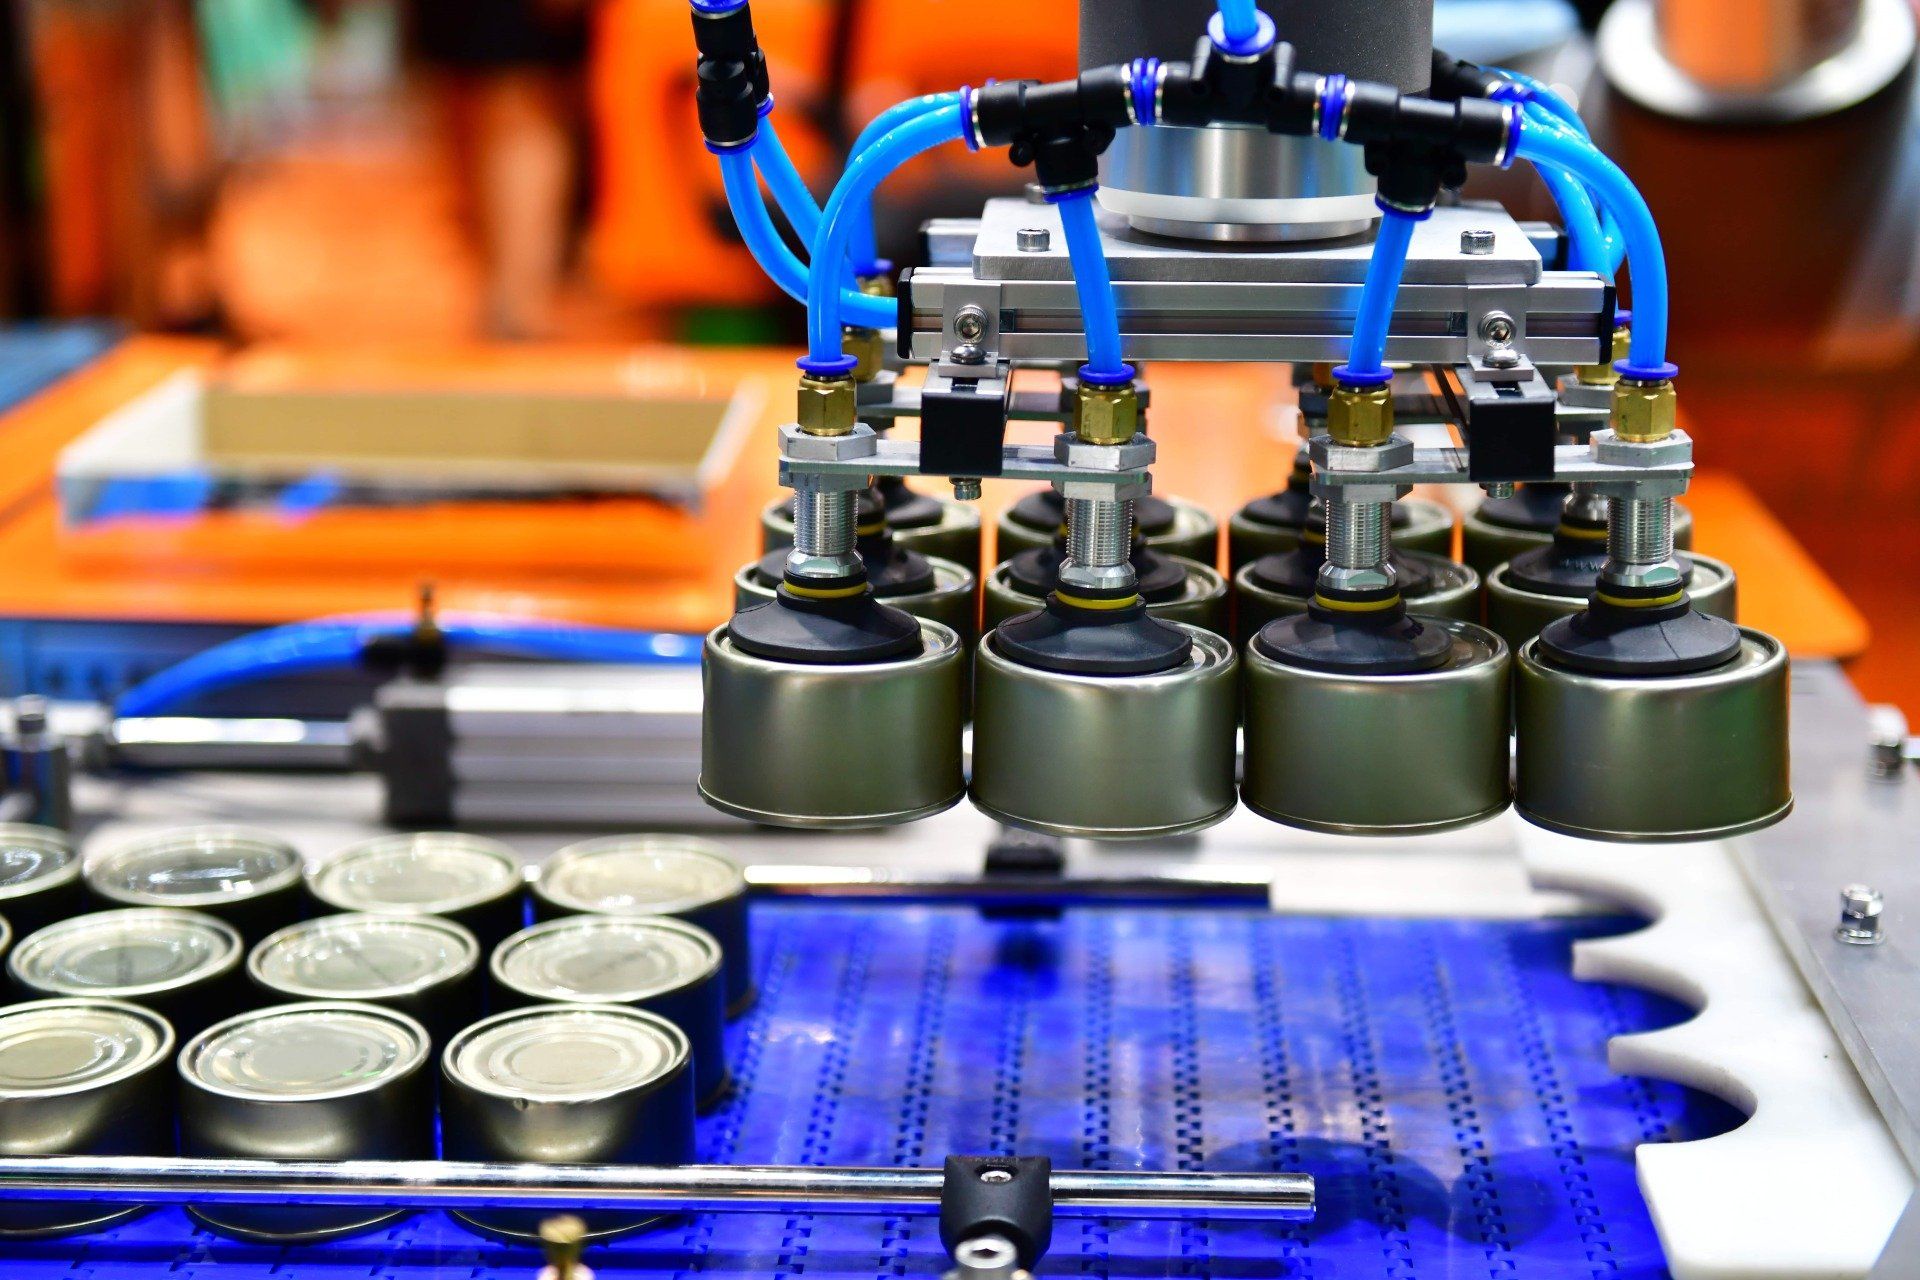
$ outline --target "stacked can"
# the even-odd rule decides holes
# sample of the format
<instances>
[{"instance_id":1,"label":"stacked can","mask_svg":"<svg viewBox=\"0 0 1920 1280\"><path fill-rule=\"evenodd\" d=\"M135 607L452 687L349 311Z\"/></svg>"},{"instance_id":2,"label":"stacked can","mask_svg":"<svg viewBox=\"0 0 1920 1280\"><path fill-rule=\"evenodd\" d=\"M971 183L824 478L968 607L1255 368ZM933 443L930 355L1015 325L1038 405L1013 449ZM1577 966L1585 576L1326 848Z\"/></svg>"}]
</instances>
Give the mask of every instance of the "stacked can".
<instances>
[{"instance_id":1,"label":"stacked can","mask_svg":"<svg viewBox=\"0 0 1920 1280\"><path fill-rule=\"evenodd\" d=\"M97 1156L159 1156L173 1153L169 1065L175 1045L174 1031L160 1015L133 1005L105 999L40 1000L0 1010L0 1157ZM54 1235L98 1229L145 1211L139 1207L60 1202L0 1204L0 1237Z\"/></svg>"},{"instance_id":2,"label":"stacked can","mask_svg":"<svg viewBox=\"0 0 1920 1280\"><path fill-rule=\"evenodd\" d=\"M162 834L132 843L90 861L85 870L87 887L104 903L118 907L191 909L218 916L254 940L297 919L301 913L301 859L296 849L276 837L236 827L212 826Z\"/></svg>"},{"instance_id":3,"label":"stacked can","mask_svg":"<svg viewBox=\"0 0 1920 1280\"><path fill-rule=\"evenodd\" d=\"M532 884L536 911L543 918L572 914L676 917L698 926L718 940L723 952L728 1016L737 1016L753 1004L754 992L748 933L747 885L743 871L719 845L695 838L675 835L632 835L589 840L560 849L544 866Z\"/></svg>"},{"instance_id":4,"label":"stacked can","mask_svg":"<svg viewBox=\"0 0 1920 1280\"><path fill-rule=\"evenodd\" d=\"M21 940L6 963L11 985L25 998L79 998L133 1002L164 1016L180 1036L187 1036L242 1007L241 969L246 947L239 932L224 920L200 912L151 908L110 911L74 917L47 927Z\"/></svg>"},{"instance_id":5,"label":"stacked can","mask_svg":"<svg viewBox=\"0 0 1920 1280\"><path fill-rule=\"evenodd\" d=\"M312 1002L267 1008L216 1024L187 1043L179 1057L181 1150L189 1157L340 1161L431 1159L434 1153L429 1040L427 1030L411 1018L377 1006L348 1002ZM381 1207L277 1205L189 1206L189 1213L212 1230L243 1239L279 1242L324 1240L362 1232L403 1216L405 1211Z\"/></svg>"},{"instance_id":6,"label":"stacked can","mask_svg":"<svg viewBox=\"0 0 1920 1280\"><path fill-rule=\"evenodd\" d=\"M454 920L471 931L486 948L494 946L523 925L524 872L515 851L496 841L463 834L428 832L381 837L352 846L309 871L308 886L310 894L330 911L436 916Z\"/></svg>"}]
</instances>

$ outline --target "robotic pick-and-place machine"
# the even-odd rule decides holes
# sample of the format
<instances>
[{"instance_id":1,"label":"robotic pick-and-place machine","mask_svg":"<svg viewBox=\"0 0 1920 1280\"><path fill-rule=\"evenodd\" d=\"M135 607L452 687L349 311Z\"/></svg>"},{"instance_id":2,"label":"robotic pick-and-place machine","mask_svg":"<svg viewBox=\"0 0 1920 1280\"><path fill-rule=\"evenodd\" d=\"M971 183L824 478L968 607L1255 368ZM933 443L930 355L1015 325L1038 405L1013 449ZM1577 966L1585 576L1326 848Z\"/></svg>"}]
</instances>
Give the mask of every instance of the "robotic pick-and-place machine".
<instances>
[{"instance_id":1,"label":"robotic pick-and-place machine","mask_svg":"<svg viewBox=\"0 0 1920 1280\"><path fill-rule=\"evenodd\" d=\"M195 1095L234 1142L176 1158L163 1105L151 1144L0 1146L0 1256L34 1276L219 1261L223 1274L518 1275L532 1263L418 1208L463 1213L482 1235L551 1244L554 1276L574 1277L588 1235L609 1274L812 1273L821 1280L955 1268L963 1280L1016 1280L1040 1262L1056 1217L1075 1221L1081 1274L1493 1275L1866 1276L1889 1236L1920 1243L1910 1166L1920 1161L1914 950L1899 928L1919 807L1904 734L1881 734L1878 780L1862 764L1865 713L1832 668L1795 671L1792 783L1785 646L1734 619L1733 570L1688 548L1692 440L1679 428L1662 245L1645 202L1553 87L1433 51L1431 0L1081 0L1080 75L1059 83L1008 80L908 100L874 120L822 206L791 165L746 0L693 0L700 124L746 246L808 316L794 421L778 428L782 500L762 513L766 555L738 572L736 612L704 639L694 800L692 667L460 666L389 682L351 727L121 715L91 740L113 764L231 763L277 734L381 774L392 825L506 825L538 857L540 824L660 825L658 774L703 817L726 813L748 873L684 836L586 841L571 857L694 858L725 890L668 933L715 931L703 1116L576 1111L531 1085L502 1106L454 1069L455 1047L523 1008L448 1029L435 1143L373 1149L386 1124L246 1125ZM1197 505L1155 492L1143 364L1289 364L1305 436L1288 487L1251 501L1221 527ZM926 228L926 262L898 272L877 257L871 199L893 169L943 145L1002 152L1034 178L1029 193ZM356 846L364 856L469 856L503 876L488 905L494 1004L520 1005L502 956L527 937L620 908L564 899L554 859L524 902L516 851L479 837L426 834ZM1561 210L1557 228L1453 197L1475 165L1535 168ZM17 706L5 757L14 791L64 792L64 758ZM1541 919L1533 883L1627 903L1655 925ZM986 478L1025 483L985 563L973 503ZM324 887L343 855L307 874L333 929L392 919ZM1486 490L1454 561L1452 511L1411 491L1454 484ZM183 797L152 776L94 806L171 813ZM1696 1123L1673 1080L1713 1090L1752 1118ZM274 1224L290 1202L352 1221L296 1237ZM537 1035L518 1043L542 1071L582 1066ZM175 1214L127 1223L140 1207L187 1205L217 1239ZM1010 443L1010 423L1057 425L1051 444ZM436 1111L424 1097L389 1110L395 1132ZM1499 836L1413 841L1500 817ZM22 1238L48 1214L82 1243ZM303 780L307 813L348 794ZM1690 1021L1639 987L1707 1009Z\"/></svg>"}]
</instances>

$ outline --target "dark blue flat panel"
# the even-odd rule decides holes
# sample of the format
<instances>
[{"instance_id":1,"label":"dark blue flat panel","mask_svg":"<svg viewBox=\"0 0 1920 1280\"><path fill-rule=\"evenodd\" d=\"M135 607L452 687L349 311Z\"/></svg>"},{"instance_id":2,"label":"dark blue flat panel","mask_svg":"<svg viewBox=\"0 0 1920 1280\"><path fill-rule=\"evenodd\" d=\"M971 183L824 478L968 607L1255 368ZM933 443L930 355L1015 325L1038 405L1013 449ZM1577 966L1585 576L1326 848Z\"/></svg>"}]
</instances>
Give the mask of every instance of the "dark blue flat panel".
<instances>
[{"instance_id":1,"label":"dark blue flat panel","mask_svg":"<svg viewBox=\"0 0 1920 1280\"><path fill-rule=\"evenodd\" d=\"M98 322L27 324L0 327L0 411L5 411L96 358L118 340L121 331L115 325Z\"/></svg>"},{"instance_id":2,"label":"dark blue flat panel","mask_svg":"<svg viewBox=\"0 0 1920 1280\"><path fill-rule=\"evenodd\" d=\"M1299 1277L1303 1280L1653 1280L1667 1273L1632 1171L1634 1144L1705 1136L1738 1123L1730 1109L1668 1084L1614 1076L1603 1061L1608 1036L1677 1022L1684 1011L1645 992L1577 983L1568 974L1570 942L1631 923L1388 921L1287 917L1240 911L1078 911L1055 924L986 923L967 909L771 904L755 908L761 1001L729 1034L737 1093L699 1128L703 1159L719 1162L936 1166L948 1152L1048 1154L1062 1168L1304 1169L1319 1177L1320 1218L1302 1227L1061 1221L1042 1273L1102 1277ZM288 1250L240 1246L196 1231L172 1209L87 1239L0 1245L8 1280L315 1280L530 1279L536 1253L481 1241L436 1213L349 1241ZM590 1260L602 1280L683 1280L696 1274L860 1280L936 1275L945 1263L933 1219L707 1216L597 1250Z\"/></svg>"}]
</instances>

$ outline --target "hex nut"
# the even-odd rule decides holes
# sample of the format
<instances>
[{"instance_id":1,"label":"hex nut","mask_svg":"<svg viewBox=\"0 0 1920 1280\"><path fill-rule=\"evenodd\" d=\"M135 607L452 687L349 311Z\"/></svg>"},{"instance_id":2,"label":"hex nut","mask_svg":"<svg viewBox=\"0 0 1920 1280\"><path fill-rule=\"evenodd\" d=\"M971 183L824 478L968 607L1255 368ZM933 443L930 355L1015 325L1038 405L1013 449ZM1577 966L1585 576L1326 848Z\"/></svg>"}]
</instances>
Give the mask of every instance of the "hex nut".
<instances>
[{"instance_id":1,"label":"hex nut","mask_svg":"<svg viewBox=\"0 0 1920 1280\"><path fill-rule=\"evenodd\" d=\"M879 437L869 426L856 423L848 433L836 435L809 434L803 424L786 424L779 429L783 456L798 461L830 462L875 456Z\"/></svg>"},{"instance_id":2,"label":"hex nut","mask_svg":"<svg viewBox=\"0 0 1920 1280\"><path fill-rule=\"evenodd\" d=\"M800 430L811 436L840 436L852 433L857 423L857 394L855 381L848 377L822 378L806 375L799 379L797 394L797 420Z\"/></svg>"},{"instance_id":3,"label":"hex nut","mask_svg":"<svg viewBox=\"0 0 1920 1280\"><path fill-rule=\"evenodd\" d=\"M1080 441L1094 445L1125 445L1139 433L1140 414L1137 393L1131 383L1114 386L1093 386L1082 381L1078 386L1075 428Z\"/></svg>"},{"instance_id":4,"label":"hex nut","mask_svg":"<svg viewBox=\"0 0 1920 1280\"><path fill-rule=\"evenodd\" d=\"M1157 458L1156 444L1144 434L1137 434L1128 442L1115 445L1088 444L1069 432L1055 436L1054 447L1055 460L1062 464L1080 469L1115 472L1141 470L1151 466Z\"/></svg>"},{"instance_id":5,"label":"hex nut","mask_svg":"<svg viewBox=\"0 0 1920 1280\"><path fill-rule=\"evenodd\" d=\"M1671 381L1645 382L1622 378L1613 388L1610 419L1613 432L1625 441L1641 443L1665 440L1677 428L1677 394Z\"/></svg>"},{"instance_id":6,"label":"hex nut","mask_svg":"<svg viewBox=\"0 0 1920 1280\"><path fill-rule=\"evenodd\" d=\"M1066 500L1118 501L1137 500L1150 496L1152 490L1150 480L1143 476L1117 483L1104 481L1082 480L1056 481L1053 487Z\"/></svg>"},{"instance_id":7,"label":"hex nut","mask_svg":"<svg viewBox=\"0 0 1920 1280\"><path fill-rule=\"evenodd\" d=\"M1326 422L1327 434L1336 444L1363 447L1383 444L1393 435L1394 425L1391 386L1384 384L1376 387L1336 386L1329 396Z\"/></svg>"},{"instance_id":8,"label":"hex nut","mask_svg":"<svg viewBox=\"0 0 1920 1280\"><path fill-rule=\"evenodd\" d=\"M1650 440L1638 440L1623 435L1613 428L1593 431L1589 444L1591 455L1596 462L1608 466L1653 468L1687 464L1692 461L1692 441L1684 431L1675 430L1664 436Z\"/></svg>"},{"instance_id":9,"label":"hex nut","mask_svg":"<svg viewBox=\"0 0 1920 1280\"><path fill-rule=\"evenodd\" d=\"M1337 441L1330 435L1314 435L1309 441L1308 452L1316 470L1329 470L1341 472L1379 472L1411 465L1415 459L1413 443L1405 437L1390 435L1373 445L1355 446Z\"/></svg>"}]
</instances>

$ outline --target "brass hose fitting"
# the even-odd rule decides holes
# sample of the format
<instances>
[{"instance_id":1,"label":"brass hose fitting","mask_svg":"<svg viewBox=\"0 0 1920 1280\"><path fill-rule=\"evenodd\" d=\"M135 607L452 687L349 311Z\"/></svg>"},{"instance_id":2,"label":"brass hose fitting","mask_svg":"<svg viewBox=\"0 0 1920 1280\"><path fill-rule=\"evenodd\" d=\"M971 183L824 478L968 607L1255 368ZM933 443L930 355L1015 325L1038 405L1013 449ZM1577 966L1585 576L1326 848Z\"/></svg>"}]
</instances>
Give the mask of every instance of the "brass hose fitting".
<instances>
[{"instance_id":1,"label":"brass hose fitting","mask_svg":"<svg viewBox=\"0 0 1920 1280\"><path fill-rule=\"evenodd\" d=\"M1622 378L1613 387L1610 425L1619 440L1634 443L1655 443L1671 437L1677 425L1677 394L1671 380L1650 381Z\"/></svg>"},{"instance_id":2,"label":"brass hose fitting","mask_svg":"<svg viewBox=\"0 0 1920 1280\"><path fill-rule=\"evenodd\" d=\"M1073 429L1082 442L1095 445L1117 445L1129 443L1139 431L1140 415L1138 393L1132 382L1109 386L1091 385L1082 380L1078 386Z\"/></svg>"},{"instance_id":3,"label":"brass hose fitting","mask_svg":"<svg viewBox=\"0 0 1920 1280\"><path fill-rule=\"evenodd\" d=\"M1631 327L1627 325L1616 326L1613 332L1611 350L1607 360L1595 365L1579 366L1576 371L1577 381L1582 385L1600 387L1614 387L1621 378L1613 364L1628 357L1631 341Z\"/></svg>"},{"instance_id":4,"label":"brass hose fitting","mask_svg":"<svg viewBox=\"0 0 1920 1280\"><path fill-rule=\"evenodd\" d=\"M856 359L857 363L850 376L855 383L871 383L884 369L885 337L880 330L855 326L843 326L842 351Z\"/></svg>"},{"instance_id":5,"label":"brass hose fitting","mask_svg":"<svg viewBox=\"0 0 1920 1280\"><path fill-rule=\"evenodd\" d=\"M1363 387L1340 384L1331 392L1328 405L1327 434L1336 445L1351 447L1375 447L1386 444L1395 431L1391 388L1389 384Z\"/></svg>"},{"instance_id":6,"label":"brass hose fitting","mask_svg":"<svg viewBox=\"0 0 1920 1280\"><path fill-rule=\"evenodd\" d=\"M820 377L806 373L799 379L797 397L797 422L803 432L809 435L833 437L851 434L856 424L857 414L857 394L855 381L848 376Z\"/></svg>"}]
</instances>

